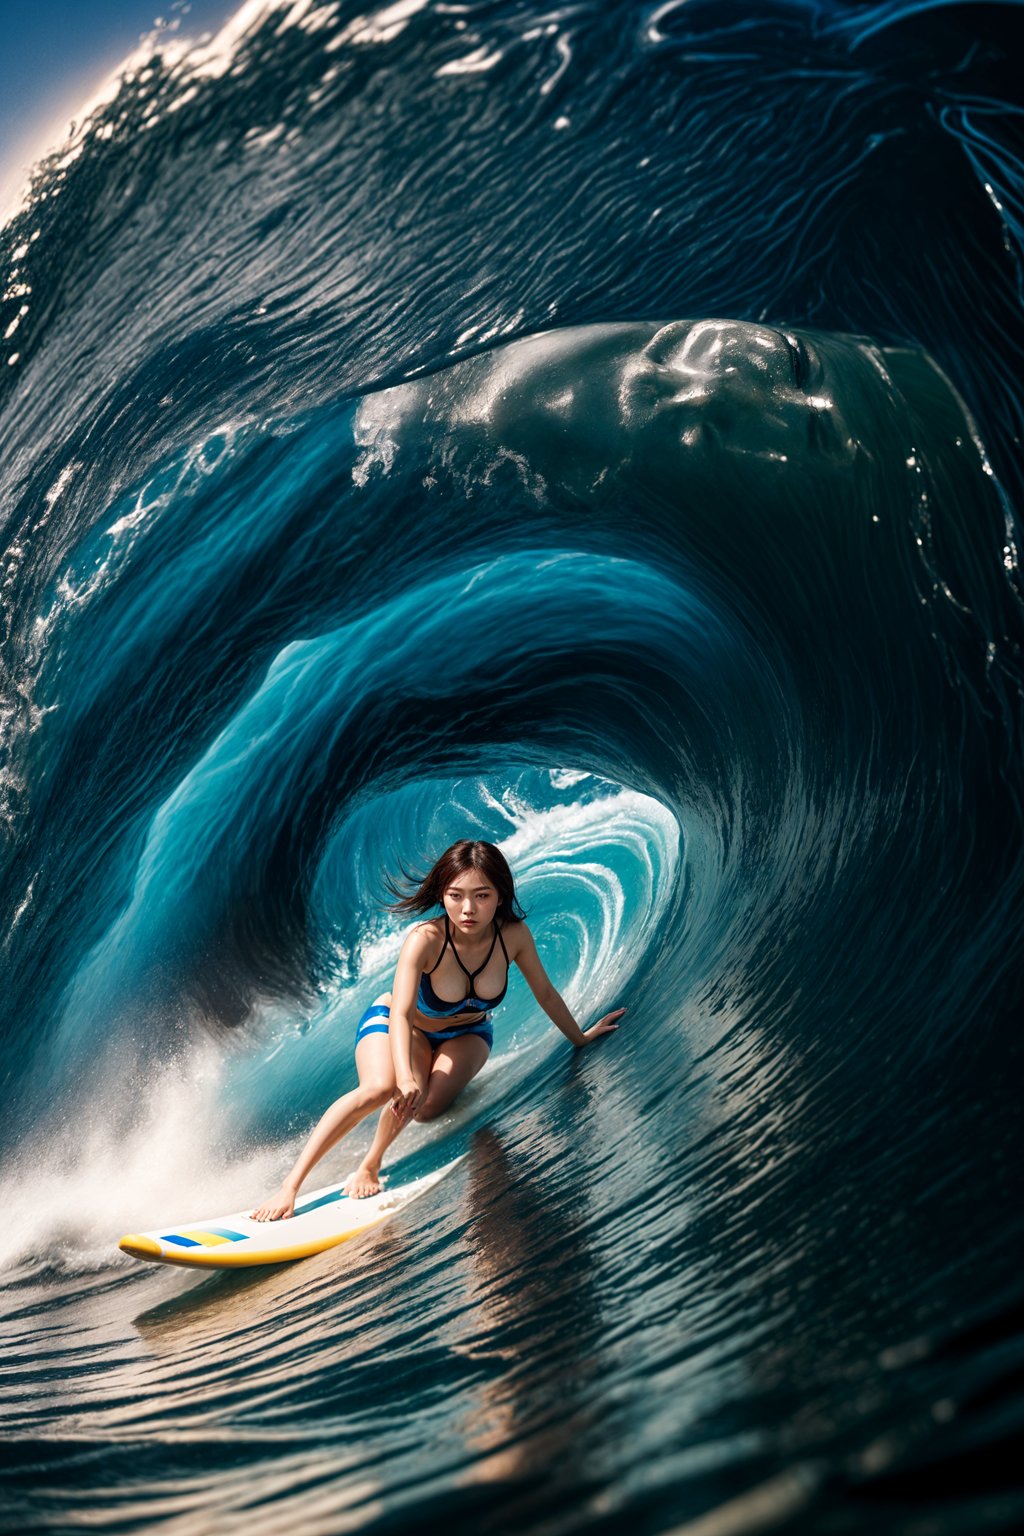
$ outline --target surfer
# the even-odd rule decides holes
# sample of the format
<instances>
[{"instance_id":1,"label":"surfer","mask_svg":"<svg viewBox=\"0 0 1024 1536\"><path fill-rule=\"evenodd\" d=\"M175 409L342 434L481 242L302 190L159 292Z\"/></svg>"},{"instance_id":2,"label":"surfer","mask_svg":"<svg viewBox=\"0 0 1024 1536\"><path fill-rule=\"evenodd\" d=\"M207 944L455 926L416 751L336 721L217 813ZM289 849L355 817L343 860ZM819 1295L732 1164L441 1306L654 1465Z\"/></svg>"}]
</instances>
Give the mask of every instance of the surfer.
<instances>
[{"instance_id":1,"label":"surfer","mask_svg":"<svg viewBox=\"0 0 1024 1536\"><path fill-rule=\"evenodd\" d=\"M414 925L403 942L391 991L381 994L365 1011L356 1027L355 1051L359 1085L328 1107L278 1192L252 1212L254 1220L274 1220L291 1216L298 1191L313 1166L369 1113L384 1107L371 1148L345 1188L356 1199L378 1193L380 1164L387 1148L411 1118L424 1122L441 1115L486 1062L493 1042L492 1012L505 997L511 964L518 965L540 1007L577 1049L617 1029L624 1008L615 1009L583 1031L544 970L515 894L512 870L494 843L461 839L447 849L411 893L403 895L389 882L399 898L389 908L402 913L425 913L440 905L444 913Z\"/></svg>"}]
</instances>

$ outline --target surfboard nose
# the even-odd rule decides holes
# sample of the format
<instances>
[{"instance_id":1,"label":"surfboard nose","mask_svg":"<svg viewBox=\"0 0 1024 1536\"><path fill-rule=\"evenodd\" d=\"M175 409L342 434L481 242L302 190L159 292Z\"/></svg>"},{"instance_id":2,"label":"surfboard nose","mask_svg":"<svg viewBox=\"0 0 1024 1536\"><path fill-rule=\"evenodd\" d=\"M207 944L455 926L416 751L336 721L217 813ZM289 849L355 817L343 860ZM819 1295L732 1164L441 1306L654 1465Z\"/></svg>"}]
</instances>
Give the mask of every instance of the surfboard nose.
<instances>
[{"instance_id":1,"label":"surfboard nose","mask_svg":"<svg viewBox=\"0 0 1024 1536\"><path fill-rule=\"evenodd\" d=\"M129 1234L121 1238L118 1247L123 1251L133 1256L143 1259L161 1259L162 1251L158 1243L146 1236L135 1234Z\"/></svg>"}]
</instances>

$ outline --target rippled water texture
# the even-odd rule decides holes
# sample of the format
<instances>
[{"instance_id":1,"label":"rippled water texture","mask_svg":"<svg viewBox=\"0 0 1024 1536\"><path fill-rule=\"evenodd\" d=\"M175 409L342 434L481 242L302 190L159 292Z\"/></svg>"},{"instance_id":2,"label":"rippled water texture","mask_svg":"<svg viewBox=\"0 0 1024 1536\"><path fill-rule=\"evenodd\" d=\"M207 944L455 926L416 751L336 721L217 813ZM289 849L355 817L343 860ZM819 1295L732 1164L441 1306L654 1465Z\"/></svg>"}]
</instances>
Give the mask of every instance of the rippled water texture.
<instances>
[{"instance_id":1,"label":"rippled water texture","mask_svg":"<svg viewBox=\"0 0 1024 1536\"><path fill-rule=\"evenodd\" d=\"M1024 1524L1016 1448L1024 1415L1019 1137L1021 901L1021 157L1017 6L401 3L377 11L301 2L246 6L218 38L155 34L78 133L38 169L26 204L0 235L0 613L0 933L2 977L0 1510L11 1530L302 1533L422 1528L453 1532L986 1533ZM582 1023L628 1004L618 1035L576 1057L514 975L489 1063L447 1116L407 1130L390 1162L395 1183L461 1160L429 1193L350 1245L292 1266L197 1279L120 1255L120 1234L252 1202L274 1187L327 1102L354 1084L354 1021L391 978L404 930L382 910L383 872L422 868L461 835L500 843L552 978ZM343 1178L369 1140L367 1123L312 1178Z\"/></svg>"}]
</instances>

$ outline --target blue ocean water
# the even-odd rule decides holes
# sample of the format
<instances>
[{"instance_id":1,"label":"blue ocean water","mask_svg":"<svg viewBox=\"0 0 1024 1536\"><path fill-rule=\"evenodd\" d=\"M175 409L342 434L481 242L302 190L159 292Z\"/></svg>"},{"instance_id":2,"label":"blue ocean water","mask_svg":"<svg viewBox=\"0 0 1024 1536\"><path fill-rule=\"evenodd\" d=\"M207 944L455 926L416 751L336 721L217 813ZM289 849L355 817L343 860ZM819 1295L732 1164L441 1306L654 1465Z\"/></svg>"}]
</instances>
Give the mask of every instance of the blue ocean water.
<instances>
[{"instance_id":1,"label":"blue ocean water","mask_svg":"<svg viewBox=\"0 0 1024 1536\"><path fill-rule=\"evenodd\" d=\"M442 3L406 0L375 10L301 2L249 6L215 39L156 35L82 130L38 168L26 205L0 234L2 1014L0 1507L11 1529L350 1530L733 1532L1002 1532L1024 1522L1015 1451L1024 1414L1019 1136L1021 885L1022 154L1017 5ZM467 1155L436 1190L357 1243L289 1268L200 1280L118 1254L120 1234L254 1201L274 1187L324 1105L354 1083L354 1021L392 976L404 929L383 909L385 872L421 869L462 835L503 847L547 969L582 1024L627 1004L617 1036L575 1056L514 974L490 1061L446 1117L405 1132L390 1162L395 1183ZM681 472L678 441L625 430L645 324L667 347L675 321L720 318L761 329L710 331L724 346L797 328L823 356L859 444L751 445L749 418L707 415L704 469ZM566 355L521 367L523 338L564 330ZM311 1178L342 1178L370 1139L369 1121Z\"/></svg>"}]
</instances>

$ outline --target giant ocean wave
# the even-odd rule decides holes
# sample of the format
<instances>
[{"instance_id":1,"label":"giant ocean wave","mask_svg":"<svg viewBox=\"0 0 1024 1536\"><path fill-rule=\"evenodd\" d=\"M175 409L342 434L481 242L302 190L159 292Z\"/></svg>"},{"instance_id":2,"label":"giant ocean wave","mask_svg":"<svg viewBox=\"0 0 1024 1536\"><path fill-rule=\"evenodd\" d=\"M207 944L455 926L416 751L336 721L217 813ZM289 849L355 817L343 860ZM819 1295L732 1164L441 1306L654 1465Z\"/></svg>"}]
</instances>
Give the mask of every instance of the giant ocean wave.
<instances>
[{"instance_id":1,"label":"giant ocean wave","mask_svg":"<svg viewBox=\"0 0 1024 1536\"><path fill-rule=\"evenodd\" d=\"M0 779L5 1327L12 1364L4 1497L25 1528L79 1527L116 1502L127 1520L195 1532L240 1517L259 1529L397 1528L415 1510L460 1529L675 1528L717 1509L726 1529L902 1530L928 1515L943 1530L1010 1528L1022 1511L1002 1454L1021 1418L1013 1112L1021 943L1021 174L1010 45L1016 7L774 6L439 5L410 0L369 13L339 4L250 5L215 39L154 33L70 140L45 161L1 238L0 477L3 523ZM501 1012L492 1060L451 1114L396 1144L395 1171L414 1174L466 1150L463 1171L379 1238L276 1275L201 1285L123 1267L119 1232L258 1196L329 1098L351 1084L354 1020L391 976L403 929L383 909L383 872L425 867L460 835L501 844L550 973L583 1023L627 1003L616 1039L571 1060L519 979Z\"/></svg>"}]
</instances>

